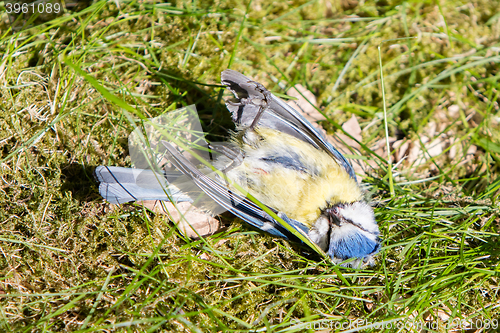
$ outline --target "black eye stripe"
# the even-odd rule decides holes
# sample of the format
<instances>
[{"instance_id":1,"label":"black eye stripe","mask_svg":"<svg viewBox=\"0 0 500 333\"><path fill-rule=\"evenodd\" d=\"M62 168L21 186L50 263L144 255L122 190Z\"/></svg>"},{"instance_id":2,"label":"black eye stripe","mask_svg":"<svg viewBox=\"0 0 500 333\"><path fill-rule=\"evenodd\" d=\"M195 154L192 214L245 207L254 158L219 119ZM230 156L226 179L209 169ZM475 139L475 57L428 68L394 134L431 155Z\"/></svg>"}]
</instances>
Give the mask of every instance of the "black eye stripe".
<instances>
[{"instance_id":1,"label":"black eye stripe","mask_svg":"<svg viewBox=\"0 0 500 333\"><path fill-rule=\"evenodd\" d=\"M330 223L340 227L342 222L343 223L348 223L356 227L365 232L370 233L368 234L378 235L378 233L376 233L369 231L361 225L347 218L342 214L340 214L340 210L345 209L345 207L349 205L350 204L345 204L341 203L324 209L323 214L326 215Z\"/></svg>"}]
</instances>

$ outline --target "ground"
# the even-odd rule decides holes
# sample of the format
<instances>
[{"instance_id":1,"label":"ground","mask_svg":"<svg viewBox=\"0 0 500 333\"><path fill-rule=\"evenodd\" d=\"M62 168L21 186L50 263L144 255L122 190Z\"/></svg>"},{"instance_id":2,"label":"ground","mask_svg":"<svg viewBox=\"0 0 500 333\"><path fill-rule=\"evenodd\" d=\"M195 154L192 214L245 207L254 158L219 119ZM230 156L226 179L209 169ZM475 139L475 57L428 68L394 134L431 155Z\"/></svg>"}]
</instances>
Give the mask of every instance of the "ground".
<instances>
[{"instance_id":1,"label":"ground","mask_svg":"<svg viewBox=\"0 0 500 333\"><path fill-rule=\"evenodd\" d=\"M285 1L228 1L163 3L119 0L83 3L51 17L42 16L31 23L0 13L0 224L0 330L25 332L88 331L297 331L333 328L336 332L362 327L377 333L383 324L391 330L422 331L421 324L443 333L453 328L487 329L499 325L499 242L500 144L499 123L500 1ZM112 206L101 199L91 172L98 165L130 166L127 139L134 126L131 117L152 117L195 103L206 131L215 139L232 127L222 99L227 95L220 83L220 71L233 68L260 82L278 96L289 99L288 89L299 84L326 119L318 122L330 137L340 138L356 149L345 154L366 166L358 172L375 208L383 243L374 265L358 269L340 267L314 256L309 249L255 231L228 213L219 217L228 227L220 233L198 240L185 239L165 216L134 205ZM356 134L345 124L354 118L360 129Z\"/></svg>"}]
</instances>

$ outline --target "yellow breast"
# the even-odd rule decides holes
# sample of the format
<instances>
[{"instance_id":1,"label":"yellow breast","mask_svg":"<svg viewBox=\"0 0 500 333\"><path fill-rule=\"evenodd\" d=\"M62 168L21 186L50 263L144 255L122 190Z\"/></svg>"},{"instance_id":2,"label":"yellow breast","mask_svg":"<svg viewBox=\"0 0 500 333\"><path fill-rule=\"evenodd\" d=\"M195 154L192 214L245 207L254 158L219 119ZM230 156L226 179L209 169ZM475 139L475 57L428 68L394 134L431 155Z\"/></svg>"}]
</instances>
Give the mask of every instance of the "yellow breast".
<instances>
[{"instance_id":1,"label":"yellow breast","mask_svg":"<svg viewBox=\"0 0 500 333\"><path fill-rule=\"evenodd\" d=\"M362 200L362 192L355 180L350 177L344 168L325 152L317 149L311 145L292 136L278 131L266 128L258 128L253 135L254 139L248 139L249 135L242 137L238 142L245 155L242 163L228 173L229 178L237 183L263 203L284 213L289 217L311 226L321 214L321 210L325 209L328 204L347 203Z\"/></svg>"}]
</instances>

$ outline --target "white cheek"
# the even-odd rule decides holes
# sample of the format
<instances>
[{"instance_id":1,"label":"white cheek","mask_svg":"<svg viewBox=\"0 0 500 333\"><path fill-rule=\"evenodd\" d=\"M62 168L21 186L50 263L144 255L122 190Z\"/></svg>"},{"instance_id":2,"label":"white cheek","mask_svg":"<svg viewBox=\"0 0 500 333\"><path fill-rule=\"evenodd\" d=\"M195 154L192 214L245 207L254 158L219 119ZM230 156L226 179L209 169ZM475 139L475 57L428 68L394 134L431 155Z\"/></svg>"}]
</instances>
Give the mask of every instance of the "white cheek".
<instances>
[{"instance_id":1,"label":"white cheek","mask_svg":"<svg viewBox=\"0 0 500 333\"><path fill-rule=\"evenodd\" d=\"M340 227L338 226L332 226L331 237L331 242L336 242L340 240L340 239L349 238L354 234L359 233L370 239L375 241L377 238L378 232L378 228L376 234L362 230L357 227L356 226L349 223L342 223Z\"/></svg>"},{"instance_id":2,"label":"white cheek","mask_svg":"<svg viewBox=\"0 0 500 333\"><path fill-rule=\"evenodd\" d=\"M351 236L353 234L359 232L359 228L358 228L353 225L349 223L343 223L339 226L335 225L332 226L331 237L331 242L335 243L341 239L347 238Z\"/></svg>"},{"instance_id":3,"label":"white cheek","mask_svg":"<svg viewBox=\"0 0 500 333\"><path fill-rule=\"evenodd\" d=\"M340 213L345 219L350 221L371 233L378 234L379 230L375 220L373 211L371 207L366 203L362 202L358 202L353 204L342 209Z\"/></svg>"},{"instance_id":4,"label":"white cheek","mask_svg":"<svg viewBox=\"0 0 500 333\"><path fill-rule=\"evenodd\" d=\"M328 241L330 226L328 219L324 216L320 216L313 225L309 231L309 236L314 243L318 245L321 249L326 251L328 246Z\"/></svg>"}]
</instances>

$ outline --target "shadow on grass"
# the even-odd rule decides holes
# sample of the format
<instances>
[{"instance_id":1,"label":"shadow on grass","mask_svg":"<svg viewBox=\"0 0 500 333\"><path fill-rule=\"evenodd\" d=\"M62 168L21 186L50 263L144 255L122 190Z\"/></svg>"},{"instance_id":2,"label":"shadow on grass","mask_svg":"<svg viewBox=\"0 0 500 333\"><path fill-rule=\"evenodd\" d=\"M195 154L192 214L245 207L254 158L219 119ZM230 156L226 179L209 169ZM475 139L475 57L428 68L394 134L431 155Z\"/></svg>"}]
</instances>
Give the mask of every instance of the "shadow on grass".
<instances>
[{"instance_id":1,"label":"shadow on grass","mask_svg":"<svg viewBox=\"0 0 500 333\"><path fill-rule=\"evenodd\" d=\"M86 166L76 163L61 165L62 179L63 183L61 187L61 192L65 192L67 191L71 192L73 198L81 202L87 202L102 199L98 192L98 184L93 175L96 166Z\"/></svg>"},{"instance_id":2,"label":"shadow on grass","mask_svg":"<svg viewBox=\"0 0 500 333\"><path fill-rule=\"evenodd\" d=\"M179 106L195 105L198 112L199 118L203 129L207 134L208 141L222 141L222 138L227 137L228 131L236 129L232 121L231 116L225 105L224 99L222 98L224 89L219 89L224 86L219 83L215 84L207 84L199 82L188 73L180 71L177 67L172 67L158 71L152 74L165 85L172 95L172 102L174 102ZM220 83L220 77L216 80Z\"/></svg>"},{"instance_id":3,"label":"shadow on grass","mask_svg":"<svg viewBox=\"0 0 500 333\"><path fill-rule=\"evenodd\" d=\"M209 85L198 82L187 73L182 72L177 68L173 67L168 69L162 69L152 73L168 90L168 104L177 104L178 108L187 105L195 105L199 115L199 119L209 141L221 141L228 135L228 131L234 130L235 127L231 119L231 115L226 108L222 97L223 91L218 84ZM74 163L61 166L64 184L61 187L61 192L70 191L75 199L82 202L85 202L102 199L98 193L98 184L93 175L96 166L86 166L79 164ZM119 138L119 144L127 149L127 138ZM153 117L157 115L152 113Z\"/></svg>"}]
</instances>

